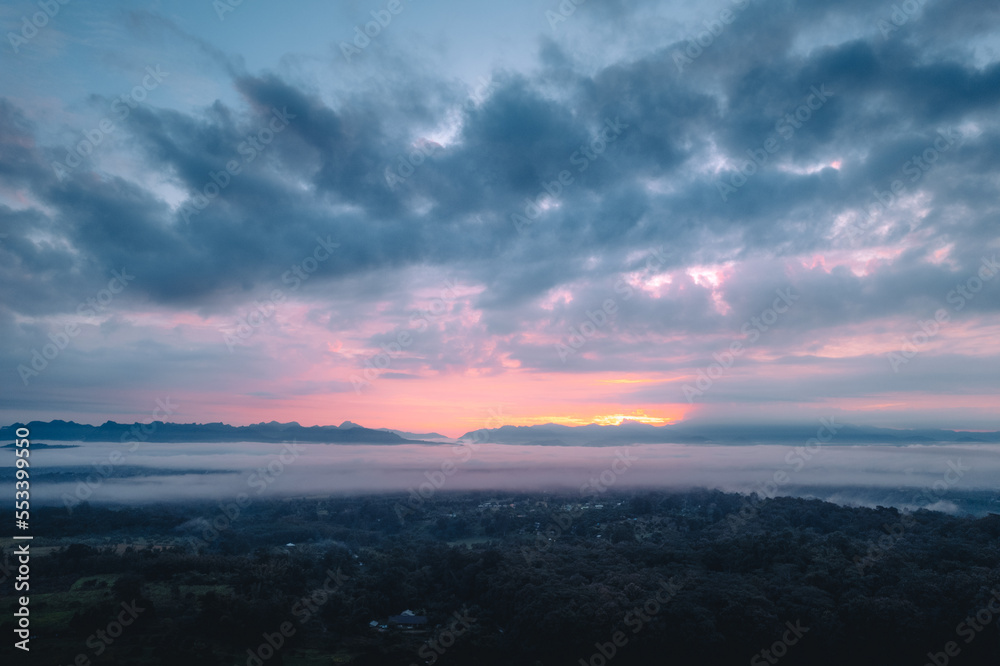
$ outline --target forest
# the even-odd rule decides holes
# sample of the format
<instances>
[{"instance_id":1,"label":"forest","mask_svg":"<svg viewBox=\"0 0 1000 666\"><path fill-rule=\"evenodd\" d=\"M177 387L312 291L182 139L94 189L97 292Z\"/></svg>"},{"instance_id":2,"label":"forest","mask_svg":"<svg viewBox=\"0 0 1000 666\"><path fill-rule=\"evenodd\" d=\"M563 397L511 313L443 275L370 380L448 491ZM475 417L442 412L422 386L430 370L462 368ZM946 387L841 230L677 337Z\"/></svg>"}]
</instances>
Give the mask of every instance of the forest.
<instances>
[{"instance_id":1,"label":"forest","mask_svg":"<svg viewBox=\"0 0 1000 666\"><path fill-rule=\"evenodd\" d=\"M31 566L31 663L85 666L90 664L297 665L486 665L776 664L1000 664L1000 515L972 518L922 510L906 514L890 507L853 508L812 500L694 490L614 492L590 498L554 493L439 493L414 509L403 495L343 496L261 501L244 507L224 502L133 507L81 504L71 511L56 506L35 511ZM2 551L3 635L12 636L14 546L8 540Z\"/></svg>"}]
</instances>

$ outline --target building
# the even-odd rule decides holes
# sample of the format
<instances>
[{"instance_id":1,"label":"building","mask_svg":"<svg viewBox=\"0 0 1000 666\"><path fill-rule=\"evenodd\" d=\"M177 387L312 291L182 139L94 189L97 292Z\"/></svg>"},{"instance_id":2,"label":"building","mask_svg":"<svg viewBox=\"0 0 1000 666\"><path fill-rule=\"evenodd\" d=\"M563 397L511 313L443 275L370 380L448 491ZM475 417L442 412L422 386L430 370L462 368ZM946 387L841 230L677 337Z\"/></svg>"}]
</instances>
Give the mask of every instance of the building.
<instances>
[{"instance_id":1,"label":"building","mask_svg":"<svg viewBox=\"0 0 1000 666\"><path fill-rule=\"evenodd\" d=\"M416 615L410 610L405 610L399 615L388 617L388 623L398 625L405 627L418 627L428 624L428 619L426 616Z\"/></svg>"}]
</instances>

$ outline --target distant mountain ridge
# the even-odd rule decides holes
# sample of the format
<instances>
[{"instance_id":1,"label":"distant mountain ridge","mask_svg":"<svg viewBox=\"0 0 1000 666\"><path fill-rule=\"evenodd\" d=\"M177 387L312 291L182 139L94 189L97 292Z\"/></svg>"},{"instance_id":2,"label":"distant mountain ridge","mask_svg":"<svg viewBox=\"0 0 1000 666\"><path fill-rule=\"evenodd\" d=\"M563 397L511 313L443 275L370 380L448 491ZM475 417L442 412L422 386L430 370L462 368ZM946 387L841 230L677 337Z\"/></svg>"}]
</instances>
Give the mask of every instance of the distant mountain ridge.
<instances>
[{"instance_id":1,"label":"distant mountain ridge","mask_svg":"<svg viewBox=\"0 0 1000 666\"><path fill-rule=\"evenodd\" d=\"M384 428L372 429L346 420L339 426L303 426L296 422L282 423L274 421L244 426L233 426L219 422L182 424L157 421L149 424L126 424L109 421L97 426L59 420L49 422L33 421L27 424L34 439L58 441L133 441L137 435L144 442L282 442L399 444L412 442L441 443L458 441L435 432L418 434ZM581 426L550 424L527 426L505 426L467 432L460 439L494 443L545 446L613 446L629 444L659 443L748 445L762 443L803 444L816 435L822 424L747 425L695 423L657 426L627 421L617 426L592 424ZM932 429L891 429L838 423L838 429L829 444L892 444L899 445L940 442L959 443L1000 443L1000 432L978 432ZM0 429L0 440L13 441L16 429L25 424L16 423Z\"/></svg>"},{"instance_id":2,"label":"distant mountain ridge","mask_svg":"<svg viewBox=\"0 0 1000 666\"><path fill-rule=\"evenodd\" d=\"M426 433L412 433L396 429L384 428L377 428L378 431L394 433L406 440L432 441L436 440L449 441L455 441L446 436L436 432ZM360 425L350 421L345 421L338 427L341 429L364 428Z\"/></svg>"},{"instance_id":3,"label":"distant mountain ridge","mask_svg":"<svg viewBox=\"0 0 1000 666\"><path fill-rule=\"evenodd\" d=\"M27 424L33 438L58 441L133 441L137 438L150 442L235 442L239 441L272 442L296 441L319 443L354 443L397 444L411 441L391 432L366 428L352 424L346 428L335 426L302 426L295 422L282 424L275 421L245 426L233 426L219 422L202 424L181 424L156 421L146 424L124 424L108 421L98 427L69 421L55 420L49 422L33 421ZM13 440L17 428L25 425L18 423L0 429L0 439Z\"/></svg>"},{"instance_id":4,"label":"distant mountain ridge","mask_svg":"<svg viewBox=\"0 0 1000 666\"><path fill-rule=\"evenodd\" d=\"M720 444L803 443L816 436L822 424L743 425L696 423L657 426L627 421L617 426L604 426L593 424L582 426L568 426L557 424L547 424L528 426L505 426L468 432L460 438L496 443L555 446L591 446L651 443L716 443ZM943 442L966 443L1000 443L1000 432L977 432L929 429L901 430L837 423L838 429L829 444L904 444Z\"/></svg>"},{"instance_id":5,"label":"distant mountain ridge","mask_svg":"<svg viewBox=\"0 0 1000 666\"><path fill-rule=\"evenodd\" d=\"M379 431L395 433L402 438L410 440L431 441L444 441L451 442L456 441L451 438L436 432L424 433L412 433L394 429L382 428L378 428Z\"/></svg>"}]
</instances>

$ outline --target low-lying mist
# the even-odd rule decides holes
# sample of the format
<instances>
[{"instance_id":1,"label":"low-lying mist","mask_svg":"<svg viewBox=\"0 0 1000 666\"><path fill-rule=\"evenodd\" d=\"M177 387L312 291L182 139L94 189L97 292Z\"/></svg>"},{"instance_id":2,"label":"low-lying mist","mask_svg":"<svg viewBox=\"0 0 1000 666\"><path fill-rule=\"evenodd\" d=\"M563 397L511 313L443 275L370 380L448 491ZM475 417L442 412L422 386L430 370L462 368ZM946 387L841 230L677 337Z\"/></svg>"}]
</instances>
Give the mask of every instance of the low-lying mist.
<instances>
[{"instance_id":1,"label":"low-lying mist","mask_svg":"<svg viewBox=\"0 0 1000 666\"><path fill-rule=\"evenodd\" d=\"M223 500L245 494L251 499L311 495L417 492L427 499L437 492L476 490L571 491L592 498L612 489L704 487L759 494L809 496L849 505L879 505L973 513L1000 512L996 499L1000 486L1000 448L990 444L887 446L816 446L809 448L778 445L736 446L657 444L597 448L483 444L329 445L325 444L199 443L141 444L134 450L117 443L87 443L71 448L33 450L31 460L33 501L44 504L71 504L79 502L127 504L193 500ZM12 466L0 468L2 476L13 476ZM969 504L970 492L978 499Z\"/></svg>"}]
</instances>

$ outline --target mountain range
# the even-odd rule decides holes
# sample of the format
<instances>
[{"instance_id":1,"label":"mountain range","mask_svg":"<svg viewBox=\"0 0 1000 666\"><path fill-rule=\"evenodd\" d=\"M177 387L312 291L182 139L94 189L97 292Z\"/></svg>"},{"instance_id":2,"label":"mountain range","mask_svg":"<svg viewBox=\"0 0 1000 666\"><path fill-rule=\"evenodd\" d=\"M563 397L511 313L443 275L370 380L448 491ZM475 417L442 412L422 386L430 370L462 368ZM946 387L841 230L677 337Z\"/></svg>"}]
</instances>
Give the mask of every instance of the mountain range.
<instances>
[{"instance_id":1,"label":"mountain range","mask_svg":"<svg viewBox=\"0 0 1000 666\"><path fill-rule=\"evenodd\" d=\"M804 444L821 430L821 423L767 425L690 422L657 426L629 421L616 425L598 425L570 426L555 424L524 426L504 426L467 432L457 440L437 433L413 433L385 428L371 429L346 420L339 426L303 426L296 422L282 423L274 421L244 426L233 426L219 422L183 424L157 421L146 424L126 424L108 421L98 426L58 420L48 422L34 421L27 424L33 438L57 441L128 441L173 442L285 442L396 444L417 442L444 443L466 440L491 443L548 446L615 446L629 444L668 443L748 445L761 443ZM852 444L976 443L1000 443L1000 432L982 432L929 429L894 429L836 423L836 431L831 443ZM14 440L16 429L25 425L16 423L0 429L0 440Z\"/></svg>"},{"instance_id":2,"label":"mountain range","mask_svg":"<svg viewBox=\"0 0 1000 666\"><path fill-rule=\"evenodd\" d=\"M819 422L804 424L717 424L702 422L690 422L657 426L631 421L626 421L616 426L605 426L594 424L575 426L552 424L528 426L504 426L493 429L483 429L466 433L459 439L473 439L484 442L528 445L599 446L650 443L678 443L757 444L762 443L803 444L816 436L823 425ZM834 421L835 433L831 443L850 444L893 444L902 445L918 443L951 442L955 443L1000 442L1000 432L978 432L932 429L894 429L843 424Z\"/></svg>"},{"instance_id":3,"label":"mountain range","mask_svg":"<svg viewBox=\"0 0 1000 666\"><path fill-rule=\"evenodd\" d=\"M48 422L33 421L27 424L33 438L61 441L131 441L168 442L276 442L293 441L323 443L349 443L396 444L413 441L390 431L365 428L349 422L336 426L302 426L296 422L280 423L275 421L244 426L233 426L219 422L183 424L156 421L146 424L125 424L108 421L99 426L80 424L70 421L55 420ZM0 429L0 439L9 440L14 439L16 429L25 424L15 424Z\"/></svg>"}]
</instances>

